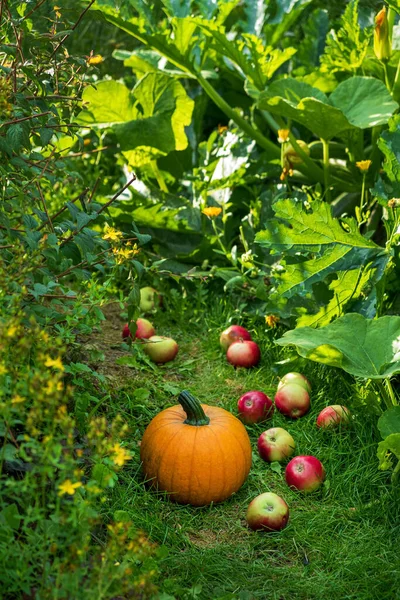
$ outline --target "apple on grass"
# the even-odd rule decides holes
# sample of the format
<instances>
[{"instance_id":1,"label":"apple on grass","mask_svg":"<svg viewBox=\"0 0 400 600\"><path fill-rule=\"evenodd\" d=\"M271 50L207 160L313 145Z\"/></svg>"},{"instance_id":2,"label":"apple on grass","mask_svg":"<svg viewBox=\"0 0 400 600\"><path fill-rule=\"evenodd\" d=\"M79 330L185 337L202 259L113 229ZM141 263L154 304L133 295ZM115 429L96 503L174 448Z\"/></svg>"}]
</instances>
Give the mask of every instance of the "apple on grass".
<instances>
[{"instance_id":1,"label":"apple on grass","mask_svg":"<svg viewBox=\"0 0 400 600\"><path fill-rule=\"evenodd\" d=\"M156 308L158 308L161 304L162 300L161 296L158 291L151 287L147 286L140 289L140 310L145 313L152 312Z\"/></svg>"},{"instance_id":2,"label":"apple on grass","mask_svg":"<svg viewBox=\"0 0 400 600\"><path fill-rule=\"evenodd\" d=\"M249 391L240 397L238 401L238 410L240 418L244 424L252 424L261 422L269 419L272 417L274 410L274 406L272 401L263 391Z\"/></svg>"},{"instance_id":3,"label":"apple on grass","mask_svg":"<svg viewBox=\"0 0 400 600\"><path fill-rule=\"evenodd\" d=\"M224 351L227 351L228 348L233 342L247 340L251 341L251 336L249 332L244 328L238 325L232 325L222 332L220 336L220 344Z\"/></svg>"},{"instance_id":4,"label":"apple on grass","mask_svg":"<svg viewBox=\"0 0 400 600\"><path fill-rule=\"evenodd\" d=\"M305 389L310 395L311 391L311 385L307 378L303 375L297 372L289 372L284 375L280 380L278 386L278 391L282 387L287 384L295 384L299 385Z\"/></svg>"},{"instance_id":5,"label":"apple on grass","mask_svg":"<svg viewBox=\"0 0 400 600\"><path fill-rule=\"evenodd\" d=\"M316 457L307 455L300 455L293 458L288 464L285 471L285 478L288 485L300 491L307 493L317 490L322 484L325 478L326 472L321 462Z\"/></svg>"},{"instance_id":6,"label":"apple on grass","mask_svg":"<svg viewBox=\"0 0 400 600\"><path fill-rule=\"evenodd\" d=\"M340 405L330 405L321 411L317 418L316 425L320 428L331 428L340 425L345 425L349 423L350 412L347 407Z\"/></svg>"},{"instance_id":7,"label":"apple on grass","mask_svg":"<svg viewBox=\"0 0 400 600\"><path fill-rule=\"evenodd\" d=\"M274 399L277 410L286 416L296 419L304 415L310 409L310 399L309 394L304 387L293 383L289 383L282 386L277 392Z\"/></svg>"},{"instance_id":8,"label":"apple on grass","mask_svg":"<svg viewBox=\"0 0 400 600\"><path fill-rule=\"evenodd\" d=\"M259 437L257 444L259 454L262 459L268 462L272 462L276 461L280 462L288 458L294 453L295 447L295 442L291 434L284 429L279 427L274 427L263 432Z\"/></svg>"},{"instance_id":9,"label":"apple on grass","mask_svg":"<svg viewBox=\"0 0 400 600\"><path fill-rule=\"evenodd\" d=\"M286 502L279 496L272 492L266 492L254 498L248 507L246 518L247 523L250 528L255 531L261 530L280 531L286 526L289 519L289 508Z\"/></svg>"},{"instance_id":10,"label":"apple on grass","mask_svg":"<svg viewBox=\"0 0 400 600\"><path fill-rule=\"evenodd\" d=\"M155 335L147 339L143 346L145 352L154 363L165 363L173 360L177 354L179 349L178 344L173 339L168 337Z\"/></svg>"},{"instance_id":11,"label":"apple on grass","mask_svg":"<svg viewBox=\"0 0 400 600\"><path fill-rule=\"evenodd\" d=\"M260 350L257 344L252 341L247 340L245 341L241 341L233 342L229 347L227 351L227 361L236 367L244 367L249 368L257 365L260 360Z\"/></svg>"},{"instance_id":12,"label":"apple on grass","mask_svg":"<svg viewBox=\"0 0 400 600\"><path fill-rule=\"evenodd\" d=\"M142 339L147 339L154 335L155 331L154 327L151 322L146 319L140 318L136 320L136 327L135 338ZM122 334L122 338L125 339L132 336L132 335L129 329L129 325L125 324Z\"/></svg>"}]
</instances>

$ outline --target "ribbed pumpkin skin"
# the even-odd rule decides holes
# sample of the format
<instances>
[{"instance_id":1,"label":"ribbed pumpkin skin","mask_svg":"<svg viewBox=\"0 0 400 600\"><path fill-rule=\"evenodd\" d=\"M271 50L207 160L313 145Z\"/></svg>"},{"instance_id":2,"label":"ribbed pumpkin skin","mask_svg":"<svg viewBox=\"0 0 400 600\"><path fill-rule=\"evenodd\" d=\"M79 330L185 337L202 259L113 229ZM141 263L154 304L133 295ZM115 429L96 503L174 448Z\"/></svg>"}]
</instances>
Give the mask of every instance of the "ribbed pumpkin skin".
<instances>
[{"instance_id":1,"label":"ribbed pumpkin skin","mask_svg":"<svg viewBox=\"0 0 400 600\"><path fill-rule=\"evenodd\" d=\"M251 465L251 447L248 435L242 423L229 412L221 408L201 405L205 413L211 419L208 425L196 426L185 424L186 415L181 406L177 405L164 410L153 419L145 431L141 445L141 458L146 479L151 480L158 490L167 492L172 500L180 503L200 506L223 501L239 489L247 478Z\"/></svg>"}]
</instances>

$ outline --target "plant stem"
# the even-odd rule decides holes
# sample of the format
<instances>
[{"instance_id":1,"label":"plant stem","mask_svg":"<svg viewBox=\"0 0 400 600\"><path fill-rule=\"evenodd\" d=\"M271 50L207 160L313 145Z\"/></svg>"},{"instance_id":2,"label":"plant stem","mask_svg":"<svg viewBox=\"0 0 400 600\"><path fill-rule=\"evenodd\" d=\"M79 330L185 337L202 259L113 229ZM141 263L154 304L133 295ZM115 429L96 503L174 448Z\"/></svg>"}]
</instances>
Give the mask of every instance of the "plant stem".
<instances>
[{"instance_id":1,"label":"plant stem","mask_svg":"<svg viewBox=\"0 0 400 600\"><path fill-rule=\"evenodd\" d=\"M201 405L196 398L195 398L187 391L182 391L179 395L178 400L181 405L187 416L186 420L183 422L189 425L196 426L201 426L208 425L210 421L209 417L207 417Z\"/></svg>"},{"instance_id":2,"label":"plant stem","mask_svg":"<svg viewBox=\"0 0 400 600\"><path fill-rule=\"evenodd\" d=\"M392 93L392 87L388 76L387 63L386 61L381 61L383 65L384 71L385 80L385 84L389 92Z\"/></svg>"},{"instance_id":3,"label":"plant stem","mask_svg":"<svg viewBox=\"0 0 400 600\"><path fill-rule=\"evenodd\" d=\"M330 184L329 161L329 142L323 139L321 139L323 147L323 159L324 175L325 197L327 202L330 203L331 201Z\"/></svg>"},{"instance_id":4,"label":"plant stem","mask_svg":"<svg viewBox=\"0 0 400 600\"><path fill-rule=\"evenodd\" d=\"M221 239L221 235L218 231L215 223L215 219L211 218L212 224L213 229L217 237L218 242L222 250L227 258L229 259L229 253L223 243Z\"/></svg>"},{"instance_id":5,"label":"plant stem","mask_svg":"<svg viewBox=\"0 0 400 600\"><path fill-rule=\"evenodd\" d=\"M274 157L279 158L280 154L280 150L277 145L276 145L267 138L262 135L259 131L255 129L235 110L226 102L206 79L199 73L194 73L200 85L217 106L249 136L253 139L262 147L270 152Z\"/></svg>"},{"instance_id":6,"label":"plant stem","mask_svg":"<svg viewBox=\"0 0 400 600\"><path fill-rule=\"evenodd\" d=\"M400 60L399 60L397 68L393 86L392 91L392 95L394 100L399 101L400 99Z\"/></svg>"},{"instance_id":7,"label":"plant stem","mask_svg":"<svg viewBox=\"0 0 400 600\"><path fill-rule=\"evenodd\" d=\"M362 185L361 195L360 206L359 224L360 226L363 220L362 216L363 212L364 205L365 185L366 178L366 174L365 171L363 174Z\"/></svg>"},{"instance_id":8,"label":"plant stem","mask_svg":"<svg viewBox=\"0 0 400 600\"><path fill-rule=\"evenodd\" d=\"M324 183L324 172L304 151L299 145L294 134L290 131L289 135L289 139L292 146L296 152L302 159L310 174L317 182ZM296 169L301 170L301 165L296 165Z\"/></svg>"},{"instance_id":9,"label":"plant stem","mask_svg":"<svg viewBox=\"0 0 400 600\"><path fill-rule=\"evenodd\" d=\"M393 407L393 405L389 396L383 384L382 380L376 380L375 383L376 386L379 394L383 400L388 410L389 409Z\"/></svg>"},{"instance_id":10,"label":"plant stem","mask_svg":"<svg viewBox=\"0 0 400 600\"><path fill-rule=\"evenodd\" d=\"M388 378L384 381L386 381L386 386L390 396L393 406L397 406L398 404L391 382L389 378Z\"/></svg>"},{"instance_id":11,"label":"plant stem","mask_svg":"<svg viewBox=\"0 0 400 600\"><path fill-rule=\"evenodd\" d=\"M159 186L160 190L166 193L168 193L168 189L164 179L158 167L156 159L150 162L153 173L156 179Z\"/></svg>"}]
</instances>

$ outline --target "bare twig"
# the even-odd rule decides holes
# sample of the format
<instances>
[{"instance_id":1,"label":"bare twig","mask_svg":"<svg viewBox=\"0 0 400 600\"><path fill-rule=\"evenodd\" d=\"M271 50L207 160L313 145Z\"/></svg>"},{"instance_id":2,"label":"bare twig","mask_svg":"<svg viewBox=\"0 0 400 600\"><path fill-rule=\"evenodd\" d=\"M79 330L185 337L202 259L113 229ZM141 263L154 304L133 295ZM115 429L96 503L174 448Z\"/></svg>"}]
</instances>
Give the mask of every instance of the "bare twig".
<instances>
[{"instance_id":1,"label":"bare twig","mask_svg":"<svg viewBox=\"0 0 400 600\"><path fill-rule=\"evenodd\" d=\"M80 194L71 200L69 202L74 203L85 196L89 190L89 188L85 188ZM54 220L67 209L67 206L65 205L56 213L50 218ZM47 226L48 221L43 222L38 229L39 232L43 227Z\"/></svg>"},{"instance_id":2,"label":"bare twig","mask_svg":"<svg viewBox=\"0 0 400 600\"><path fill-rule=\"evenodd\" d=\"M53 224L50 216L49 215L47 207L39 182L36 182L36 185L41 198L42 202L48 221L48 222L53 233L55 232Z\"/></svg>"},{"instance_id":3,"label":"bare twig","mask_svg":"<svg viewBox=\"0 0 400 600\"><path fill-rule=\"evenodd\" d=\"M110 148L112 146L106 146L101 148L92 150L88 150L77 153L71 153L66 155L66 158L77 157L87 154L91 154L98 153Z\"/></svg>"},{"instance_id":4,"label":"bare twig","mask_svg":"<svg viewBox=\"0 0 400 600\"><path fill-rule=\"evenodd\" d=\"M25 117L20 118L0 124L0 127L5 126L11 125L22 122L28 120L44 116L48 114L52 114L50 110L45 112L36 114Z\"/></svg>"},{"instance_id":5,"label":"bare twig","mask_svg":"<svg viewBox=\"0 0 400 600\"><path fill-rule=\"evenodd\" d=\"M92 200L98 185L100 180L100 177L98 177L94 185L89 198L88 203L89 204L90 204Z\"/></svg>"},{"instance_id":6,"label":"bare twig","mask_svg":"<svg viewBox=\"0 0 400 600\"><path fill-rule=\"evenodd\" d=\"M36 6L23 17L22 21L28 18L47 0L40 0Z\"/></svg>"}]
</instances>

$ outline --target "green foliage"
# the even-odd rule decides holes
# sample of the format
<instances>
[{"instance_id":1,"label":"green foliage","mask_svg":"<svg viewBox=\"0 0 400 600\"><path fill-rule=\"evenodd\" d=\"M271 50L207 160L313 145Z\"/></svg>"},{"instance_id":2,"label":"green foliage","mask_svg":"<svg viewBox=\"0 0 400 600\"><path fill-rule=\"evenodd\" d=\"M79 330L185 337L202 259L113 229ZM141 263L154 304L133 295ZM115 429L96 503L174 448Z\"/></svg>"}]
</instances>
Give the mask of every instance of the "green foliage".
<instances>
[{"instance_id":1,"label":"green foliage","mask_svg":"<svg viewBox=\"0 0 400 600\"><path fill-rule=\"evenodd\" d=\"M347 6L341 20L341 28L336 32L333 30L328 34L324 53L321 57L321 71L328 73L343 72L349 72L353 74L357 74L361 68L366 57L371 35L369 31L362 30L358 21L358 0L352 0Z\"/></svg>"},{"instance_id":2,"label":"green foliage","mask_svg":"<svg viewBox=\"0 0 400 600\"><path fill-rule=\"evenodd\" d=\"M376 319L367 319L361 315L354 313L350 313L319 329L313 329L309 327L302 327L285 333L277 342L280 346L294 345L301 356L317 362L341 368L352 375L366 379L380 380L391 377L400 372L400 355L399 351L400 329L400 317L394 316L387 316Z\"/></svg>"},{"instance_id":3,"label":"green foliage","mask_svg":"<svg viewBox=\"0 0 400 600\"><path fill-rule=\"evenodd\" d=\"M255 240L258 244L285 257L278 270L273 274L276 285L269 299L268 310L274 311L274 307L284 314L293 309L292 300L300 296L311 296L314 285L328 281L332 297L315 315L310 310L300 318L298 325L315 324L321 325L342 314L348 302L356 300L368 290L373 293L372 285L381 278L389 259L389 255L373 242L360 234L356 222L352 219L340 220L332 216L331 209L328 203L315 201L311 203L287 199L274 202L275 220L269 222L268 229L257 233ZM333 274L337 279L332 279Z\"/></svg>"},{"instance_id":4,"label":"green foliage","mask_svg":"<svg viewBox=\"0 0 400 600\"><path fill-rule=\"evenodd\" d=\"M78 120L81 124L101 128L110 128L114 130L122 152L131 166L141 166L174 150L182 151L187 147L188 143L184 128L190 124L194 102L187 95L182 85L173 78L161 73L148 73L139 81L131 92L123 84L112 81L99 82L95 88L87 87L82 96L86 109L79 116Z\"/></svg>"}]
</instances>

